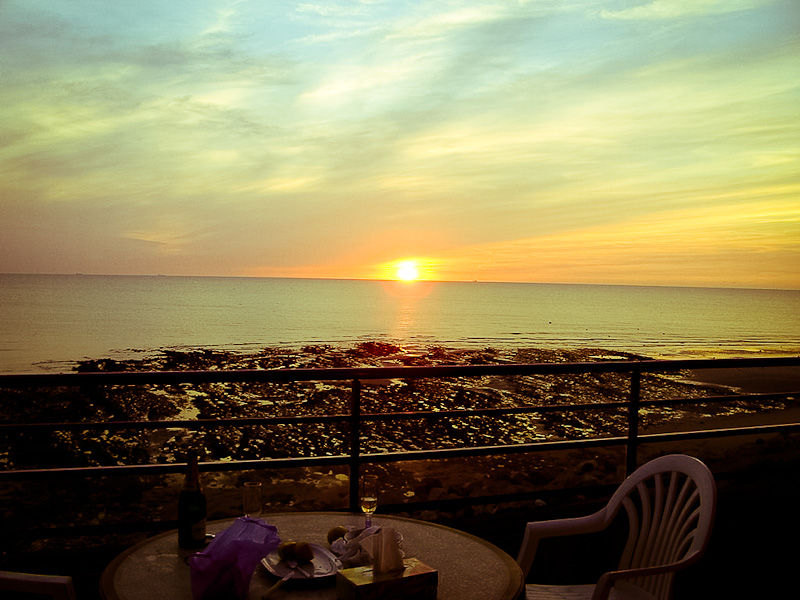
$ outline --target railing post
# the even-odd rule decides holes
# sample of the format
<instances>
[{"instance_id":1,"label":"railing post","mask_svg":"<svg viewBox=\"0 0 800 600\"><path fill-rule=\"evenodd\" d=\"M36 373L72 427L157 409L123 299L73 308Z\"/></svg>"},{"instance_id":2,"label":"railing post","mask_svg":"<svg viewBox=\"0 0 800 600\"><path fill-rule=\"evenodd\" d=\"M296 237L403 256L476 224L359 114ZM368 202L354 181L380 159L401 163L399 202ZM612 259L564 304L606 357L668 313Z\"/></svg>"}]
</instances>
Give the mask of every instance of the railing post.
<instances>
[{"instance_id":1,"label":"railing post","mask_svg":"<svg viewBox=\"0 0 800 600\"><path fill-rule=\"evenodd\" d=\"M635 368L631 373L631 377L628 418L628 436L626 448L626 475L630 475L638 466L637 456L639 415L641 384L641 371Z\"/></svg>"},{"instance_id":2,"label":"railing post","mask_svg":"<svg viewBox=\"0 0 800 600\"><path fill-rule=\"evenodd\" d=\"M361 380L355 379L352 384L350 416L350 468L349 491L349 507L351 512L359 512L360 451L360 439L361 407L360 403L361 389Z\"/></svg>"}]
</instances>

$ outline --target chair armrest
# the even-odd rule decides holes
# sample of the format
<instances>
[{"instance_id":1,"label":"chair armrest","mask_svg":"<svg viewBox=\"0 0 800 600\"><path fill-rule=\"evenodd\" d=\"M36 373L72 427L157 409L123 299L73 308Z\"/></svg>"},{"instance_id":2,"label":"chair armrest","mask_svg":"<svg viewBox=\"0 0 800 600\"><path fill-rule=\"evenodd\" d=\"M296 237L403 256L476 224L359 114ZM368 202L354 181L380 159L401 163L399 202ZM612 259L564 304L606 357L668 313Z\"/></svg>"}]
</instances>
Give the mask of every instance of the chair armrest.
<instances>
[{"instance_id":1,"label":"chair armrest","mask_svg":"<svg viewBox=\"0 0 800 600\"><path fill-rule=\"evenodd\" d=\"M694 551L682 559L674 562L660 565L615 571L611 571L603 574L600 578L597 583L591 600L607 600L610 592L617 581L637 577L656 575L673 572L683 569L697 562L702 554L698 551Z\"/></svg>"},{"instance_id":2,"label":"chair armrest","mask_svg":"<svg viewBox=\"0 0 800 600\"><path fill-rule=\"evenodd\" d=\"M606 510L603 509L590 515L581 517L532 522L527 523L517 560L526 578L533 562L540 538L557 537L596 532L605 528L608 524Z\"/></svg>"},{"instance_id":3,"label":"chair armrest","mask_svg":"<svg viewBox=\"0 0 800 600\"><path fill-rule=\"evenodd\" d=\"M604 509L590 515L573 518L557 519L545 521L529 522L526 526L526 533L537 538L552 537L596 532L602 530L607 526L607 522L605 518L606 511Z\"/></svg>"}]
</instances>

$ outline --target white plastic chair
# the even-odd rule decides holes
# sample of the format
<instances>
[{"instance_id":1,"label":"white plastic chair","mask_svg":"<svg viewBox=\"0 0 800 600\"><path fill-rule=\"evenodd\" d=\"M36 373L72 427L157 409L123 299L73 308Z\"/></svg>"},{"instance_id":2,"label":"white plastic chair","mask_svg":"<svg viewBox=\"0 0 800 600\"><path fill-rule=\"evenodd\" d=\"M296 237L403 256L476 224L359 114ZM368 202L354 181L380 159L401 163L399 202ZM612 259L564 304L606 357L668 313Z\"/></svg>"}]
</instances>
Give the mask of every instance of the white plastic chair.
<instances>
[{"instance_id":1,"label":"white plastic chair","mask_svg":"<svg viewBox=\"0 0 800 600\"><path fill-rule=\"evenodd\" d=\"M607 528L619 511L620 506L624 506L627 512L629 529L626 543L617 570L604 573L596 584L568 586L526 584L527 600L564 599L574 600L641 599L667 600L670 596L675 572L697 562L707 547L716 508L716 487L712 473L700 460L689 456L675 454L657 458L640 467L623 481L606 506L594 514L584 517L528 523L517 561L527 577L535 556L539 540L543 538L597 532Z\"/></svg>"},{"instance_id":2,"label":"white plastic chair","mask_svg":"<svg viewBox=\"0 0 800 600\"><path fill-rule=\"evenodd\" d=\"M27 596L38 599L47 598L53 600L77 600L71 576L46 575L4 571L0 571L0 592L4 592L0 596L4 598L10 595L13 598L23 598Z\"/></svg>"}]
</instances>

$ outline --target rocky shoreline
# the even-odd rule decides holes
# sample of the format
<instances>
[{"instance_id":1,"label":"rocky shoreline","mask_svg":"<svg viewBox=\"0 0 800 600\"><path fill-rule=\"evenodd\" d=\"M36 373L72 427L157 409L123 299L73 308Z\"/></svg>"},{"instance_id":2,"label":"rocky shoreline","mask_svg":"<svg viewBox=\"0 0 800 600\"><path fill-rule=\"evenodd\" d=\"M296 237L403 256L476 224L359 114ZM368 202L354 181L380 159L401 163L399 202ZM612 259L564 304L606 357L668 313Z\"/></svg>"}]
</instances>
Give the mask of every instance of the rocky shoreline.
<instances>
[{"instance_id":1,"label":"rocky shoreline","mask_svg":"<svg viewBox=\"0 0 800 600\"><path fill-rule=\"evenodd\" d=\"M112 386L91 390L70 388L9 390L3 391L0 415L5 422L60 422L246 418L262 416L295 416L348 414L351 383L328 381L279 384L257 382L129 386ZM0 466L4 469L182 462L188 448L198 449L204 461L242 460L346 453L347 433L342 427L319 424L298 424L197 431L170 429L145 432L57 432L15 441L0 457ZM560 351L533 349L499 350L488 348L481 350L454 349L437 346L411 352L392 344L367 341L354 347L308 346L294 352L269 347L254 355L207 349L192 351L166 350L147 360L86 360L75 366L78 372L368 367L418 365L423 366L637 359L636 355L595 349ZM363 413L463 410L514 406L580 404L627 400L630 377L619 373L551 376L479 377L408 379L365 381L361 393ZM620 434L626 425L625 414L574 412L509 416L492 419L473 417L444 420L422 419L392 423L378 422L366 427L363 453L373 453L453 447L508 444ZM693 384L672 376L645 375L642 383L643 399L667 399L718 394L721 387ZM692 409L657 409L643 412L644 427L671 421Z\"/></svg>"},{"instance_id":2,"label":"rocky shoreline","mask_svg":"<svg viewBox=\"0 0 800 600\"><path fill-rule=\"evenodd\" d=\"M350 383L329 381L276 384L258 382L186 385L109 386L102 389L2 390L2 420L17 422L44 422L213 419L236 417L344 414L349 411ZM345 427L307 424L237 427L192 431L179 428L138 431L27 433L3 441L0 467L6 469L182 462L189 447L200 450L203 462L346 454L348 441ZM370 464L364 469L378 474L385 483L381 502L396 505L416 500L440 501L491 495L577 488L614 483L623 476L624 452L621 448ZM366 342L353 347L307 346L294 351L272 348L248 354L208 349L183 351L165 350L146 359L123 361L104 359L79 362L76 371L131 371L355 367L631 360L642 357L599 349L568 350L514 349L405 348L383 342ZM624 374L604 373L555 376L471 377L364 381L361 406L364 413L427 411L539 405L585 404L627 400L630 378ZM623 435L628 421L623 411L596 410L506 416L489 419L473 416L436 420L426 418L365 425L361 452L374 453L454 447L496 445ZM4 519L41 518L43 504L49 504L47 522L92 525L131 521L168 521L174 518L180 475L150 477L118 477L88 478L61 491L75 496L54 506L46 482L33 482L24 489L9 485L0 498ZM266 510L346 509L349 475L346 467L274 469L204 473L211 518L229 517L240 511L239 486L251 478L264 482ZM784 408L785 403L773 402L768 406L703 404L642 410L642 432L684 428L688 425L729 415L745 415ZM724 386L696 384L679 375L646 374L642 379L642 399L652 400L711 396L729 392Z\"/></svg>"}]
</instances>

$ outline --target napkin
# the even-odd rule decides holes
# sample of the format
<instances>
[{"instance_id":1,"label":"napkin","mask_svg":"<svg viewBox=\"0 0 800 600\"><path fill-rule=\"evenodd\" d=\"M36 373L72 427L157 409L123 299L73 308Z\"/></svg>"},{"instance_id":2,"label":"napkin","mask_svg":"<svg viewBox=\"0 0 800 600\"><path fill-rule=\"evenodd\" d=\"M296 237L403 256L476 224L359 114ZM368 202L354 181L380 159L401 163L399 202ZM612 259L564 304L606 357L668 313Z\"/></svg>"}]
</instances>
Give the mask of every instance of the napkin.
<instances>
[{"instance_id":1,"label":"napkin","mask_svg":"<svg viewBox=\"0 0 800 600\"><path fill-rule=\"evenodd\" d=\"M383 528L377 534L373 543L374 572L379 574L382 573L388 573L403 569L403 557L399 545L398 536L393 528Z\"/></svg>"},{"instance_id":2,"label":"napkin","mask_svg":"<svg viewBox=\"0 0 800 600\"><path fill-rule=\"evenodd\" d=\"M367 541L380 530L380 526L373 526L363 529L351 528L343 538L340 538L331 543L331 550L341 562L343 567L347 568L367 564L370 562L370 554L368 550L362 546L363 542Z\"/></svg>"},{"instance_id":3,"label":"napkin","mask_svg":"<svg viewBox=\"0 0 800 600\"><path fill-rule=\"evenodd\" d=\"M401 533L394 529L375 525L364 529L358 528L351 528L345 536L331 543L331 550L339 559L344 569L373 563L375 572L389 572L403 567L403 553L399 546L403 539Z\"/></svg>"},{"instance_id":4,"label":"napkin","mask_svg":"<svg viewBox=\"0 0 800 600\"><path fill-rule=\"evenodd\" d=\"M260 519L248 517L240 517L229 527L218 534L205 550L195 554L190 559L192 596L194 600L243 599L247 597L252 574L260 560L274 550L280 543L276 527L268 524Z\"/></svg>"}]
</instances>

